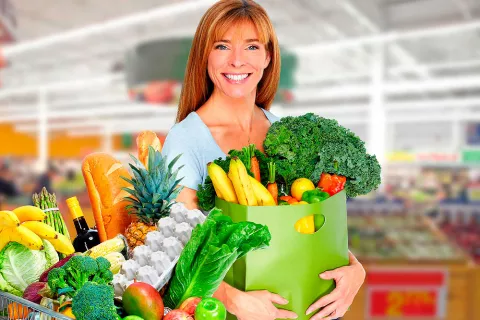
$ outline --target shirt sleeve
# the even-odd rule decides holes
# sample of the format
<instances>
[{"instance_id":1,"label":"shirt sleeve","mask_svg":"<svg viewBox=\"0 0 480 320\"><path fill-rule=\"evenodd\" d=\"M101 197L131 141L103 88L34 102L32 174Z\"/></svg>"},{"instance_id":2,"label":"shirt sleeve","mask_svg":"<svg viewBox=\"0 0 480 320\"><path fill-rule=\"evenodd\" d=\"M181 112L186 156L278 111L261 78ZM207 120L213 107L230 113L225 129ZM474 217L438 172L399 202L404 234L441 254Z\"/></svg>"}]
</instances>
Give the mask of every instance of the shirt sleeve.
<instances>
[{"instance_id":1,"label":"shirt sleeve","mask_svg":"<svg viewBox=\"0 0 480 320\"><path fill-rule=\"evenodd\" d=\"M167 158L168 163L180 154L181 154L180 158L178 159L173 168L174 171L183 166L180 170L177 177L183 179L179 184L183 186L194 190L198 190L198 185L202 183L202 173L201 173L197 154L193 146L187 142L187 140L183 134L174 128L172 128L167 136L162 149L162 155Z\"/></svg>"}]
</instances>

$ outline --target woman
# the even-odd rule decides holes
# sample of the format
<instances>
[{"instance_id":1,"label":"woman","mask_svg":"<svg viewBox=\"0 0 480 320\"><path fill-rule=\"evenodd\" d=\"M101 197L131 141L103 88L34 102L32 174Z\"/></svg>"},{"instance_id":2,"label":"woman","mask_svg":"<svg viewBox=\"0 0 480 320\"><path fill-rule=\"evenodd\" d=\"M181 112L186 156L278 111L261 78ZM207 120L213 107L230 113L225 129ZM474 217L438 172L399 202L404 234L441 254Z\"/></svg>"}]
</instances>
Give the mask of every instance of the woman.
<instances>
[{"instance_id":1,"label":"woman","mask_svg":"<svg viewBox=\"0 0 480 320\"><path fill-rule=\"evenodd\" d=\"M179 154L183 154L177 165L183 165L181 176L185 177L182 183L184 188L177 200L185 203L190 208L197 208L196 191L207 175L206 163L220 157L225 157L229 150L241 148L252 143L263 152L263 143L270 125L279 119L268 111L271 105L278 86L280 71L280 55L278 42L271 22L263 8L251 0L223 0L215 4L205 13L196 31L187 65L177 118L177 123L168 134L162 152L170 159ZM281 318L293 319L297 317L293 312L277 309L274 304L287 304L286 300L275 294L265 291L243 292L223 283L214 296L224 303L228 311L241 320L267 320ZM363 282L365 275L362 265L350 253L350 265L319 275L324 279L335 279L337 287L333 292L314 303L306 312L311 313L325 307L311 319L334 319L344 315Z\"/></svg>"}]
</instances>

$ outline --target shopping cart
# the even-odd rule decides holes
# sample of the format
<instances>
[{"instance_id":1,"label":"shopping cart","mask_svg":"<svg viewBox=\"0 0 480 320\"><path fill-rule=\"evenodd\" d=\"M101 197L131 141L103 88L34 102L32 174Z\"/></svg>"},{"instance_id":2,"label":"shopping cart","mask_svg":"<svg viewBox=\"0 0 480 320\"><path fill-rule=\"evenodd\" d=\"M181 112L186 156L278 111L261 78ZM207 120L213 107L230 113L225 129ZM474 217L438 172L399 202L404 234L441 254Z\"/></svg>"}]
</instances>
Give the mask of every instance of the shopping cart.
<instances>
[{"instance_id":1,"label":"shopping cart","mask_svg":"<svg viewBox=\"0 0 480 320\"><path fill-rule=\"evenodd\" d=\"M11 294L0 291L0 320L67 320L71 320L71 318L53 311L53 310L44 307L24 299Z\"/></svg>"}]
</instances>

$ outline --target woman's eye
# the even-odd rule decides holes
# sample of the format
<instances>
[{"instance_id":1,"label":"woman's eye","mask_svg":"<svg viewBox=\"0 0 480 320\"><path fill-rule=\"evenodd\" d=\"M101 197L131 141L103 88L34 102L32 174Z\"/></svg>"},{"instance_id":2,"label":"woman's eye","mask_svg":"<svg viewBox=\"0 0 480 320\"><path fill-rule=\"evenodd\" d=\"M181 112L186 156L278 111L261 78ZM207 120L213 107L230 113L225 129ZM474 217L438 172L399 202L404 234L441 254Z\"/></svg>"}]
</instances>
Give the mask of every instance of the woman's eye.
<instances>
[{"instance_id":1,"label":"woman's eye","mask_svg":"<svg viewBox=\"0 0 480 320\"><path fill-rule=\"evenodd\" d=\"M256 45L250 45L248 48L248 50L257 50L260 48Z\"/></svg>"},{"instance_id":2,"label":"woman's eye","mask_svg":"<svg viewBox=\"0 0 480 320\"><path fill-rule=\"evenodd\" d=\"M215 49L224 50L228 49L227 46L223 45L224 44L220 44L216 46Z\"/></svg>"}]
</instances>

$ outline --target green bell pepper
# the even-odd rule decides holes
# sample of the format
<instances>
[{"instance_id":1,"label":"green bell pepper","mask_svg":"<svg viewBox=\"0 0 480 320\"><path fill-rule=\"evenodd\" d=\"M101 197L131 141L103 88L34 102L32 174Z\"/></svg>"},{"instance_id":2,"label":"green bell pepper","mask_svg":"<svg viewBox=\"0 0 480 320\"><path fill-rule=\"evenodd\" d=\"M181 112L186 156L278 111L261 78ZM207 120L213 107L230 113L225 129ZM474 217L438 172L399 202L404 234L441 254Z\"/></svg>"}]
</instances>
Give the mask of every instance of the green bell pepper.
<instances>
[{"instance_id":1,"label":"green bell pepper","mask_svg":"<svg viewBox=\"0 0 480 320\"><path fill-rule=\"evenodd\" d=\"M314 203L321 202L326 199L330 197L330 196L327 192L321 191L321 190L317 188L317 189L304 192L302 196L302 201L305 201L309 203L310 204Z\"/></svg>"}]
</instances>

